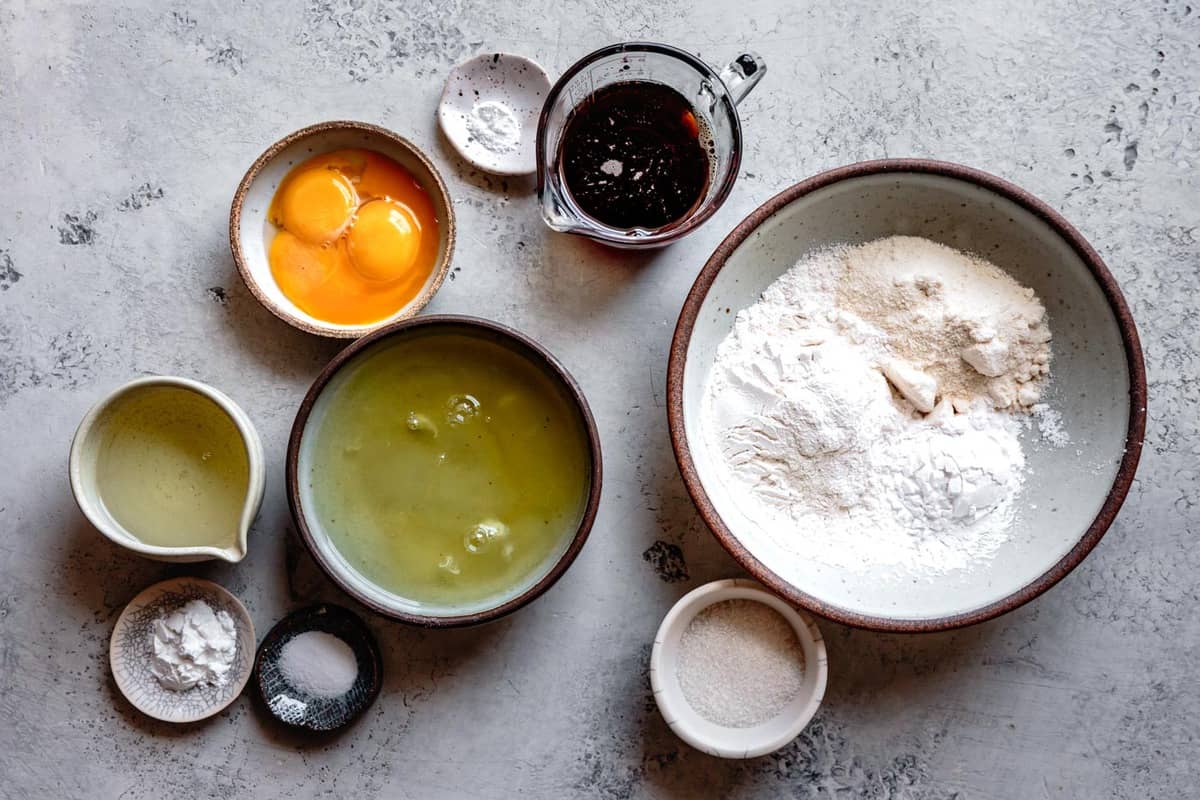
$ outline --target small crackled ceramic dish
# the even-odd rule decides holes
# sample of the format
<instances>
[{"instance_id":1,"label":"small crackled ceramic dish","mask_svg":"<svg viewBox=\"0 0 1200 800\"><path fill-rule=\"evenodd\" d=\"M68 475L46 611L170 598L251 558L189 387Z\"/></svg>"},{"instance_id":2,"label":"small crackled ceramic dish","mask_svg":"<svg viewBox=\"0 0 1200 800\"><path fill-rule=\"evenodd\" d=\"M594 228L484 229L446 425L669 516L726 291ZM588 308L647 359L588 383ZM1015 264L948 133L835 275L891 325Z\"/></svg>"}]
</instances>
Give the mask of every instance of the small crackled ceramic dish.
<instances>
[{"instance_id":1,"label":"small crackled ceramic dish","mask_svg":"<svg viewBox=\"0 0 1200 800\"><path fill-rule=\"evenodd\" d=\"M249 530L262 503L265 487L265 459L260 438L248 415L228 395L202 382L174 376L152 376L136 379L119 387L91 408L80 423L72 442L69 461L70 485L79 508L96 529L113 542L140 555L160 561L191 562L215 559L236 563L246 556ZM167 481L148 482L156 476L143 473L164 467L164 452L131 453L140 463L115 463L107 456L114 447L114 437L165 437L158 450L170 450L186 460L189 449L203 448L204 442L195 441L197 430L212 430L214 420L231 429L231 446L245 451L236 454L242 487L240 506L225 507L226 496L202 497L191 484L183 497ZM163 544L172 538L163 526L171 526L180 513L187 513L192 524L203 515L214 524L226 524L229 530L209 531L207 544ZM142 512L134 515L144 524L152 525L159 543L146 542L118 520L121 510ZM156 403L137 410L140 428L123 427L119 421L125 409L161 394L179 393L164 405ZM120 467L126 469L125 508L118 509L113 496L106 503L105 490L113 488L111 472ZM214 416L192 421L184 412L200 407ZM145 503L148 507L129 509L129 502ZM173 467L190 468L193 464L171 462ZM197 398L195 405L183 401ZM157 511L158 520L147 512ZM148 508L161 501L161 507Z\"/></svg>"},{"instance_id":2,"label":"small crackled ceramic dish","mask_svg":"<svg viewBox=\"0 0 1200 800\"><path fill-rule=\"evenodd\" d=\"M539 118L551 85L549 77L539 64L522 56L505 53L488 53L456 65L447 78L438 109L439 124L447 139L465 160L482 170L494 174L511 176L531 174L536 171L536 138Z\"/></svg>"},{"instance_id":3,"label":"small crackled ceramic dish","mask_svg":"<svg viewBox=\"0 0 1200 800\"><path fill-rule=\"evenodd\" d=\"M704 265L684 304L671 347L668 374L668 412L672 441L683 479L702 516L723 546L762 583L797 605L844 624L880 630L916 632L956 628L1004 614L1046 591L1082 561L1111 525L1133 481L1143 441L1147 391L1142 355L1134 322L1118 285L1098 254L1061 215L1023 189L970 167L926 160L882 160L838 168L803 181L772 198L738 225ZM826 246L861 243L892 235L920 236L986 258L1038 293L1046 306L1052 335L1051 380L1043 399L1060 414L1070 444L1056 448L1040 442L1032 430L1022 435L1028 471L1008 540L992 558L971 568L935 576L898 574L892 567L835 568L790 554L740 511L736 496L724 485L701 432L699 406L718 346L730 331L738 311L754 303L773 281L808 253Z\"/></svg>"},{"instance_id":4,"label":"small crackled ceramic dish","mask_svg":"<svg viewBox=\"0 0 1200 800\"><path fill-rule=\"evenodd\" d=\"M118 689L138 710L156 719L174 723L195 722L215 715L232 703L241 693L252 673L255 654L255 636L253 623L246 609L238 599L222 587L209 581L195 578L175 578L155 584L141 592L125 607L117 621L110 640L110 664ZM216 611L226 611L233 620L237 631L236 649L232 668L221 686L199 685L183 691L176 691L163 687L151 670L154 657L152 627L157 619L197 599L204 601Z\"/></svg>"},{"instance_id":5,"label":"small crackled ceramic dish","mask_svg":"<svg viewBox=\"0 0 1200 800\"><path fill-rule=\"evenodd\" d=\"M361 618L343 607L331 604L320 604L298 610L286 616L270 630L261 643L255 662L254 674L259 697L267 709L275 718L288 725L317 732L333 731L347 725L363 713L377 698L382 686L382 658L374 638ZM357 663L357 675L348 691L336 696L314 694L305 687L294 685L281 663L282 650L293 637L309 632L326 633L339 639L349 647Z\"/></svg>"},{"instance_id":6,"label":"small crackled ceramic dish","mask_svg":"<svg viewBox=\"0 0 1200 800\"><path fill-rule=\"evenodd\" d=\"M447 188L432 161L412 142L391 131L376 125L353 121L331 121L315 124L292 133L272 145L250 166L235 192L230 213L229 233L232 255L244 283L257 300L282 320L304 331L328 337L353 339L393 322L415 315L432 299L448 273L454 247L456 228L454 212ZM432 203L438 226L437 256L425 283L410 301L383 318L365 324L344 324L326 321L306 312L284 294L273 275L268 257L270 245L279 230L268 219L268 212L277 189L293 167L315 156L344 149L361 149L377 152L398 163L416 179Z\"/></svg>"},{"instance_id":7,"label":"small crackled ceramic dish","mask_svg":"<svg viewBox=\"0 0 1200 800\"><path fill-rule=\"evenodd\" d=\"M828 679L828 659L822 635L814 621L754 581L743 579L727 579L711 582L689 592L676 603L664 618L656 635L651 655L650 678L655 700L664 719L675 734L698 750L721 758L740 759L759 757L779 749L795 738L811 721L822 702ZM691 707L685 696L677 674L680 643L684 633L696 616L712 605L730 600L748 600L764 604L776 611L792 626L804 656L804 677L797 695L772 718L755 726L743 728L726 727L707 720Z\"/></svg>"}]
</instances>

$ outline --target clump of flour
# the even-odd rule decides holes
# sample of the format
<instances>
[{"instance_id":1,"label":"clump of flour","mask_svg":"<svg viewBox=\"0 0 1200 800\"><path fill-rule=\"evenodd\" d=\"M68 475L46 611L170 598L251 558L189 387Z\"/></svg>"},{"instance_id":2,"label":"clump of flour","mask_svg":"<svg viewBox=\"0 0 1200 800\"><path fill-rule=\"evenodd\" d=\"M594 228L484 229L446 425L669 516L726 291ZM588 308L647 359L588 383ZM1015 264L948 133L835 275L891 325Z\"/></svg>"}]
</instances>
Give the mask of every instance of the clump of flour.
<instances>
[{"instance_id":1,"label":"clump of flour","mask_svg":"<svg viewBox=\"0 0 1200 800\"><path fill-rule=\"evenodd\" d=\"M745 510L786 548L835 567L878 564L937 572L963 567L994 552L1003 542L1024 469L1018 414L1036 407L1049 369L1049 331L1039 299L992 264L922 239L896 236L862 245L821 251L801 261L768 288L760 301L738 313L733 330L719 348L702 407L702 428L733 484L750 490Z\"/></svg>"}]
</instances>

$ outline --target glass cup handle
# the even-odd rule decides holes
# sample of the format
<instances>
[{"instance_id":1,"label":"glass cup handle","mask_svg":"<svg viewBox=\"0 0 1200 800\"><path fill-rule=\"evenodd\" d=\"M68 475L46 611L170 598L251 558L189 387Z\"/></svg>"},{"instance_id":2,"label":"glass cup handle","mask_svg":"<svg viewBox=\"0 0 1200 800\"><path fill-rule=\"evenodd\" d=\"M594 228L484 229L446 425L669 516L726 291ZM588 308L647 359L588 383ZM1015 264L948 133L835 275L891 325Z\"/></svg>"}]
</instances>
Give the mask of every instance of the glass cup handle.
<instances>
[{"instance_id":1,"label":"glass cup handle","mask_svg":"<svg viewBox=\"0 0 1200 800\"><path fill-rule=\"evenodd\" d=\"M729 92L734 104L738 104L757 84L765 73L767 68L764 59L756 53L747 52L738 56L720 71L719 76Z\"/></svg>"}]
</instances>

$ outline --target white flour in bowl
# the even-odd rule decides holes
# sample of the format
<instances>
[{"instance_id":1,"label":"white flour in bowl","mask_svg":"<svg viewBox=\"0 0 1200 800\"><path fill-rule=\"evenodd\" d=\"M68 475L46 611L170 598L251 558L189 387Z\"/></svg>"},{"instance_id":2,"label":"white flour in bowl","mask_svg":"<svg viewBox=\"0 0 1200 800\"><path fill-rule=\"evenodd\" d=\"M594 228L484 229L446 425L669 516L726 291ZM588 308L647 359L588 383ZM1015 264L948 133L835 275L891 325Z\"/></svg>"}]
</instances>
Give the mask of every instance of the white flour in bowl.
<instances>
[{"instance_id":1,"label":"white flour in bowl","mask_svg":"<svg viewBox=\"0 0 1200 800\"><path fill-rule=\"evenodd\" d=\"M822 250L800 261L766 290L758 302L738 313L732 333L720 345L702 405L701 427L741 508L788 552L836 567L886 566L907 572L942 573L990 556L1005 540L1026 464L1018 437L1026 413L1039 404L1050 361L1050 334L1039 298L993 264L923 239L893 236L863 245Z\"/></svg>"}]
</instances>

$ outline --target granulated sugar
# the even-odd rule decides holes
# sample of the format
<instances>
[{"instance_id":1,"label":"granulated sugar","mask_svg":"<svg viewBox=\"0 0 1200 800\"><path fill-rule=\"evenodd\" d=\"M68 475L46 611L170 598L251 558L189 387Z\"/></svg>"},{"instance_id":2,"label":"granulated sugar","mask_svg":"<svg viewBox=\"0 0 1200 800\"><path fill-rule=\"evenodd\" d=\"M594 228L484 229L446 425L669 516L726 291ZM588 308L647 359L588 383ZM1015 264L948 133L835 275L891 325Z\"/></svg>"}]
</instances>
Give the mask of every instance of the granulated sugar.
<instances>
[{"instance_id":1,"label":"granulated sugar","mask_svg":"<svg viewBox=\"0 0 1200 800\"><path fill-rule=\"evenodd\" d=\"M802 687L805 671L803 650L793 628L783 616L768 606L754 600L736 599L714 604L701 611L686 628L681 638L677 666L677 675L685 700L700 716L718 725L735 728L753 727L773 718L796 697Z\"/></svg>"}]
</instances>

